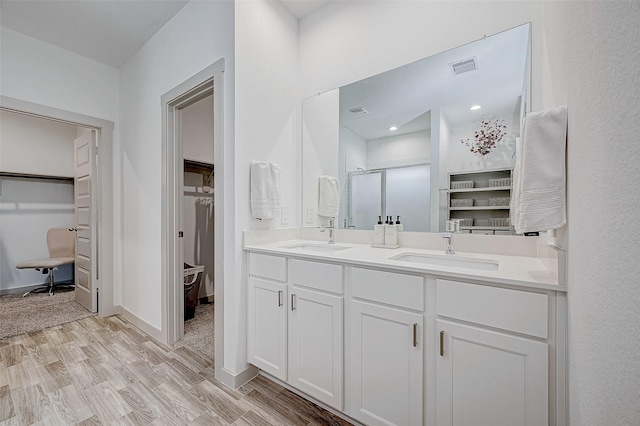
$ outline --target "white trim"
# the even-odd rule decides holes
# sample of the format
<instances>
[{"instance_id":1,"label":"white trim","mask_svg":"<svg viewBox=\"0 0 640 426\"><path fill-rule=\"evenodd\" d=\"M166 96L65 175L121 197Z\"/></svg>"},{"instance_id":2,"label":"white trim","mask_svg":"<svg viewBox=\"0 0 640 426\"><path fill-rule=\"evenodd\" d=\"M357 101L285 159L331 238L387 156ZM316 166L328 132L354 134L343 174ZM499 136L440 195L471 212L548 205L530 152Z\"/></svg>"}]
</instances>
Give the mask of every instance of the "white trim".
<instances>
[{"instance_id":1,"label":"white trim","mask_svg":"<svg viewBox=\"0 0 640 426\"><path fill-rule=\"evenodd\" d=\"M156 328L151 325L134 314L132 312L121 306L113 308L128 321L135 326L145 333L157 340L162 342L163 335L162 330Z\"/></svg>"},{"instance_id":2,"label":"white trim","mask_svg":"<svg viewBox=\"0 0 640 426\"><path fill-rule=\"evenodd\" d=\"M5 96L0 96L0 109L90 128L98 131L98 144L101 148L98 157L98 179L100 183L101 205L98 227L100 237L99 242L99 256L98 261L100 266L99 313L101 317L111 316L116 313L113 297L114 267L114 241L113 237L114 233L113 225L114 221L113 207L114 203L113 182L113 138L114 122L106 120L29 102Z\"/></svg>"},{"instance_id":3,"label":"white trim","mask_svg":"<svg viewBox=\"0 0 640 426\"><path fill-rule=\"evenodd\" d=\"M236 374L235 374L224 368L220 368L220 372L216 371L216 379L227 386L232 389L237 389L254 378L260 373L259 369L252 365L248 365L246 369Z\"/></svg>"},{"instance_id":4,"label":"white trim","mask_svg":"<svg viewBox=\"0 0 640 426\"><path fill-rule=\"evenodd\" d=\"M214 206L214 297L217 302L215 309L215 367L216 377L223 374L222 367L224 363L224 258L233 254L225 254L223 247L225 235L234 231L224 229L224 178L225 174L223 141L224 59L220 59L216 62L161 96L162 116L162 262L162 342L172 345L181 334L182 320L182 289L169 283L182 281L182 268L177 268L176 256L180 257L178 238L180 213L175 209L182 194L181 180L181 141L176 135L175 124L180 122L175 120L175 113L184 105L213 90L214 114L214 161L215 165L214 180L216 199Z\"/></svg>"}]
</instances>

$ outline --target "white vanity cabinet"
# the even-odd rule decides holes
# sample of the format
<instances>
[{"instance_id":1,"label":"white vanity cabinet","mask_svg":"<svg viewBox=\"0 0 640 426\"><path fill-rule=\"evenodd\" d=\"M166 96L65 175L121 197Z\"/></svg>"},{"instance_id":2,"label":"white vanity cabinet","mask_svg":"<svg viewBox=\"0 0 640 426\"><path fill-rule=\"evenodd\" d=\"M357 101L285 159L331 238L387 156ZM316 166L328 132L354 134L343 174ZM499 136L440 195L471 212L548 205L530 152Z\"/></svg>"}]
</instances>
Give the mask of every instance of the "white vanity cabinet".
<instances>
[{"instance_id":1,"label":"white vanity cabinet","mask_svg":"<svg viewBox=\"0 0 640 426\"><path fill-rule=\"evenodd\" d=\"M343 407L343 295L343 265L314 262L297 259L290 259L290 289L288 322L289 384L322 402L340 411Z\"/></svg>"},{"instance_id":2,"label":"white vanity cabinet","mask_svg":"<svg viewBox=\"0 0 640 426\"><path fill-rule=\"evenodd\" d=\"M423 425L424 348L423 341L424 277L353 267L351 271L351 299L349 303L350 315L349 370L350 405L347 413L352 417L368 425Z\"/></svg>"},{"instance_id":3,"label":"white vanity cabinet","mask_svg":"<svg viewBox=\"0 0 640 426\"><path fill-rule=\"evenodd\" d=\"M247 342L248 362L281 380L287 380L287 308L286 259L282 257L251 253L249 257L248 300L248 338Z\"/></svg>"},{"instance_id":4,"label":"white vanity cabinet","mask_svg":"<svg viewBox=\"0 0 640 426\"><path fill-rule=\"evenodd\" d=\"M437 424L441 426L454 425L493 426L497 425L526 426L547 425L549 420L549 346L547 342L548 332L548 296L544 294L443 280L437 280L437 321L438 350L436 382L437 408Z\"/></svg>"},{"instance_id":5,"label":"white vanity cabinet","mask_svg":"<svg viewBox=\"0 0 640 426\"><path fill-rule=\"evenodd\" d=\"M249 251L248 288L248 362L311 398L337 410L365 425L490 426L566 426L566 295L564 291L542 284L495 279L483 275L423 272L388 264L378 266L372 261L362 262L362 254L354 251L354 259Z\"/></svg>"},{"instance_id":6,"label":"white vanity cabinet","mask_svg":"<svg viewBox=\"0 0 640 426\"><path fill-rule=\"evenodd\" d=\"M343 404L343 266L339 265L251 253L249 259L248 300L248 362L333 408L342 410Z\"/></svg>"}]
</instances>

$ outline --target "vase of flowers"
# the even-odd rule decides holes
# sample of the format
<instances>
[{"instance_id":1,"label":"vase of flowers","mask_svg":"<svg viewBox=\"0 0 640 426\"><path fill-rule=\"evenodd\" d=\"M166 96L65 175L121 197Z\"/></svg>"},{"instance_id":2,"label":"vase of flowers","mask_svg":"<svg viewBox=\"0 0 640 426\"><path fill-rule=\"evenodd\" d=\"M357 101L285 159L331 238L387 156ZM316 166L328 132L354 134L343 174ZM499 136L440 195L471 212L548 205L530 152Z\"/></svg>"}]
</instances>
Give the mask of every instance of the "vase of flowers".
<instances>
[{"instance_id":1,"label":"vase of flowers","mask_svg":"<svg viewBox=\"0 0 640 426\"><path fill-rule=\"evenodd\" d=\"M478 129L474 131L474 135L473 140L468 139L462 139L461 143L465 144L469 149L471 153L477 154L483 158L494 150L497 144L504 140L504 139L507 134L507 127L504 121L496 115L492 115L483 117L480 120Z\"/></svg>"}]
</instances>

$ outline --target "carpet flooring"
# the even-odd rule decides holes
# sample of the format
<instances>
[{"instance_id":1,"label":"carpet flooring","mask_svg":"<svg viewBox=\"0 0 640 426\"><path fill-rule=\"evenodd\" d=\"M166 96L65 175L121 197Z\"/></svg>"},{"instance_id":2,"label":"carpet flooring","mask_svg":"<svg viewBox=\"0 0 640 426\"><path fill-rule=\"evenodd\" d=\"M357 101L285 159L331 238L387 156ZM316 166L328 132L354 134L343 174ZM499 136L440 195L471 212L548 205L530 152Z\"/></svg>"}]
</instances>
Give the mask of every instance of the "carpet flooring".
<instances>
[{"instance_id":1,"label":"carpet flooring","mask_svg":"<svg viewBox=\"0 0 640 426\"><path fill-rule=\"evenodd\" d=\"M53 296L49 296L48 293L32 294L22 297L22 293L4 295L0 296L0 339L23 334L67 323L95 315L74 300L75 291L59 291Z\"/></svg>"},{"instance_id":2,"label":"carpet flooring","mask_svg":"<svg viewBox=\"0 0 640 426\"><path fill-rule=\"evenodd\" d=\"M212 360L214 357L214 304L201 304L196 306L195 318L185 321L184 326L185 333L183 338L176 342L176 346L183 346L185 345L197 350Z\"/></svg>"}]
</instances>

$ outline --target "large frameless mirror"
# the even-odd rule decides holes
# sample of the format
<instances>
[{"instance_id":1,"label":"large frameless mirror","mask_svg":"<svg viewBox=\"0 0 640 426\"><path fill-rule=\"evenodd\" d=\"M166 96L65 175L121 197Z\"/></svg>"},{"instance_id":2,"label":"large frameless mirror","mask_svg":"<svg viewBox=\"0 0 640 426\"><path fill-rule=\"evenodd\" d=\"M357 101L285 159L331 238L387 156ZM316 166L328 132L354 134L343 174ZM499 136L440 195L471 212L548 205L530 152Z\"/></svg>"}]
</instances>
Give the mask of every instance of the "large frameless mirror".
<instances>
[{"instance_id":1,"label":"large frameless mirror","mask_svg":"<svg viewBox=\"0 0 640 426\"><path fill-rule=\"evenodd\" d=\"M470 175L479 181L508 176L515 163L521 126L528 102L530 65L530 24L526 24L303 100L303 165L302 200L303 226L313 227L327 224L327 217L318 215L320 175L336 177L339 182L339 209L335 211L336 226L348 229L371 229L379 217L399 216L405 231L437 232L443 230L445 221L457 215L509 216L505 206L470 206L468 212L452 206L452 201L472 195L451 196L452 181L459 181ZM502 188L503 193L492 193L486 196L501 200L509 196L509 188Z\"/></svg>"}]
</instances>

